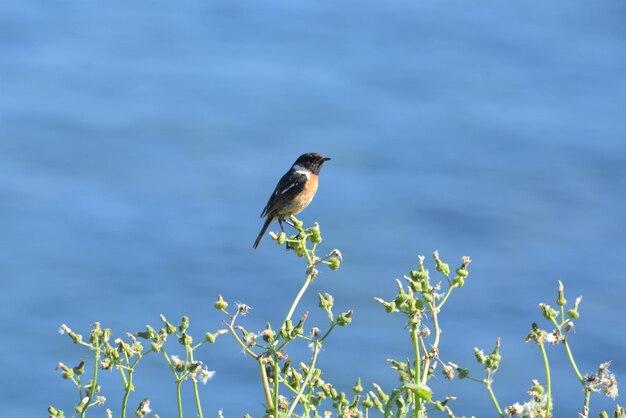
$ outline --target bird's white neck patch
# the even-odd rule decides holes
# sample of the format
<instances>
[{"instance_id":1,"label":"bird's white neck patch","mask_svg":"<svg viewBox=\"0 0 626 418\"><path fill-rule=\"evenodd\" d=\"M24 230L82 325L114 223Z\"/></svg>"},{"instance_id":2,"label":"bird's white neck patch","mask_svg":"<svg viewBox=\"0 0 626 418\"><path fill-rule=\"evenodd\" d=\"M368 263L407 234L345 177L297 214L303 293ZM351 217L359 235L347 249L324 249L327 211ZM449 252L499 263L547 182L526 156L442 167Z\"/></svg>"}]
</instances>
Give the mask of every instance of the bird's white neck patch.
<instances>
[{"instance_id":1,"label":"bird's white neck patch","mask_svg":"<svg viewBox=\"0 0 626 418\"><path fill-rule=\"evenodd\" d=\"M302 174L303 174L309 179L311 172L311 171L305 168L300 166L301 165L294 164L292 167L297 173Z\"/></svg>"}]
</instances>

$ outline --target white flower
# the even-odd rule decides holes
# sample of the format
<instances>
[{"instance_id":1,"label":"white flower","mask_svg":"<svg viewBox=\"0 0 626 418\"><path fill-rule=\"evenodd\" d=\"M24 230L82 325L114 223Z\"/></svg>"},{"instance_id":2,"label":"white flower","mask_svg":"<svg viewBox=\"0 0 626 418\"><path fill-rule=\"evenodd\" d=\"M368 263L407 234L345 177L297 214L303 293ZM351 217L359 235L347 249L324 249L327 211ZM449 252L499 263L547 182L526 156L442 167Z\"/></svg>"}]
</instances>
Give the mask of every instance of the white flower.
<instances>
[{"instance_id":1,"label":"white flower","mask_svg":"<svg viewBox=\"0 0 626 418\"><path fill-rule=\"evenodd\" d=\"M199 373L199 377L203 384L206 384L208 380L209 380L215 375L215 371L209 371L206 367L202 369L200 369Z\"/></svg>"}]
</instances>

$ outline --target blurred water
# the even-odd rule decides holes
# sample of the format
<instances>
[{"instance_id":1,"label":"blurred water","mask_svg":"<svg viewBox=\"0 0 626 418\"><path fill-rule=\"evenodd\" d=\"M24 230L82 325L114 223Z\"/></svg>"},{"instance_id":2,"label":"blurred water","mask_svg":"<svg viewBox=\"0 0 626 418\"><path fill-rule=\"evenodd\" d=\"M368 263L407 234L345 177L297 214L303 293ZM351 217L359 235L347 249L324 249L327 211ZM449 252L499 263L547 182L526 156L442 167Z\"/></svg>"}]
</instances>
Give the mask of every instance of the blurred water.
<instances>
[{"instance_id":1,"label":"blurred water","mask_svg":"<svg viewBox=\"0 0 626 418\"><path fill-rule=\"evenodd\" d=\"M338 309L355 309L354 324L333 334L320 359L327 380L347 391L359 373L367 386L375 381L390 389L397 381L384 359L405 357L411 352L400 317L385 316L371 297L393 295L394 280L416 265L416 254L438 250L453 266L467 253L474 259L467 285L453 297L442 318L442 358L476 369L471 348L490 348L497 336L502 337L504 359L494 387L503 405L523 400L531 378L543 378L538 351L522 342L532 321L540 321L537 302L554 303L556 279L564 279L570 301L584 293L581 318L572 345L584 373L608 359L622 381L626 371L622 266L626 248L625 144L626 71L624 3L486 2L467 8L464 2L283 2L92 3L35 1L4 3L0 7L0 256L1 286L0 402L5 416L42 416L51 402L68 410L77 399L71 387L53 371L58 360L73 364L84 354L56 332L62 322L84 333L92 321L100 321L120 335L157 323L160 312L173 319L189 314L192 334L219 328L221 319L211 307L217 293L255 307L244 323L255 331L281 320L302 279L302 263L277 250L267 238L256 252L249 248L261 225L258 215L277 179L301 152L315 151L334 157L323 169L319 194L301 219L321 222L325 248L341 248L346 260L339 272L323 271L301 307L322 320L315 308L317 291L334 293ZM225 338L199 355L218 374L203 390L207 417L223 407L225 416L262 415L262 398L255 365ZM164 417L175 415L174 387L158 358L147 358L138 376L132 405L149 395L154 410ZM558 416L575 416L583 397L561 351L551 352ZM457 394L456 414L494 416L486 394L479 385L434 380L435 395ZM103 387L115 410L121 390L106 373ZM596 407L611 405L599 396L591 401Z\"/></svg>"}]
</instances>

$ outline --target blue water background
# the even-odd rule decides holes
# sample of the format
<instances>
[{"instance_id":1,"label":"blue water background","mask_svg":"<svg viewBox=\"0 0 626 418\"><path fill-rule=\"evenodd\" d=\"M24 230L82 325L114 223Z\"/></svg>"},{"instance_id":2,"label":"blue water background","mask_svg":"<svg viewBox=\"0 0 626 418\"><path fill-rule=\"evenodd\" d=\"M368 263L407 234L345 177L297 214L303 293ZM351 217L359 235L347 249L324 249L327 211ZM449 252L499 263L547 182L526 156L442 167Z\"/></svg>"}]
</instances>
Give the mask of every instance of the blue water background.
<instances>
[{"instance_id":1,"label":"blue water background","mask_svg":"<svg viewBox=\"0 0 626 418\"><path fill-rule=\"evenodd\" d=\"M391 389L398 381L384 360L410 356L411 346L400 316L385 315L373 296L391 298L398 278L416 266L417 254L429 255L436 249L455 268L464 254L473 258L466 286L453 294L442 316L441 357L480 372L472 354L474 345L489 350L499 335L504 359L493 384L502 406L524 400L532 378L544 379L538 348L522 342L534 320L546 326L536 305L542 301L554 305L557 278L565 282L568 301L584 296L572 346L582 372L590 372L607 359L620 380L626 381L625 284L623 269L626 255L626 2L400 1L286 2L222 1L154 2L5 1L0 8L0 322L0 403L3 417L41 417L50 403L70 412L78 396L54 369L60 360L73 366L85 353L56 331L62 322L85 334L94 320L112 328L117 337L159 322L161 312L174 322L189 314L192 336L221 328L221 315L211 307L217 294L255 307L243 323L252 331L282 320L303 278L303 263L266 238L256 252L250 247L262 223L258 216L277 180L301 152L316 151L334 158L323 169L318 196L300 218L321 223L325 250L340 247L346 259L338 272L323 270L297 312L311 311L310 325L323 324L316 292L333 293L337 311L354 308L354 323L333 333L319 359L326 379L347 392L359 375L367 388L373 381ZM262 415L263 398L255 364L227 337L199 350L198 357L218 373L202 390L206 416ZM161 417L175 416L174 385L162 360L152 355L139 369L131 408L147 396ZM445 381L440 375L431 382L436 397L458 395L452 407L457 415L495 416L486 392L477 383ZM576 416L583 394L560 347L550 347L557 417ZM103 393L117 411L122 390L116 375L104 373ZM611 406L601 395L593 395L592 407ZM308 354L304 346L293 353L296 364ZM195 415L187 386L185 412Z\"/></svg>"}]
</instances>

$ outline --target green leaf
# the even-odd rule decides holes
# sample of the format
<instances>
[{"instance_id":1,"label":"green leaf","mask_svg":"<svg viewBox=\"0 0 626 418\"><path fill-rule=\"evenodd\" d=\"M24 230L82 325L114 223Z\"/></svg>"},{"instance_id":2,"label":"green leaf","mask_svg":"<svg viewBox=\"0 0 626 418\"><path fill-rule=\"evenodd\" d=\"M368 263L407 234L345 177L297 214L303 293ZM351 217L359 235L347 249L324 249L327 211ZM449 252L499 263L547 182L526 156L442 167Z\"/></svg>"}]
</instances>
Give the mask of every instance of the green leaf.
<instances>
[{"instance_id":1,"label":"green leaf","mask_svg":"<svg viewBox=\"0 0 626 418\"><path fill-rule=\"evenodd\" d=\"M419 398L424 400L427 402L431 402L432 396L432 391L426 384L422 383L417 384L413 383L408 383L404 386L408 389L412 390Z\"/></svg>"},{"instance_id":2,"label":"green leaf","mask_svg":"<svg viewBox=\"0 0 626 418\"><path fill-rule=\"evenodd\" d=\"M415 383L406 383L406 384L392 391L388 400L385 406L384 417L387 418L390 416L392 407L396 399L402 392L407 391L412 391L418 398L427 402L431 402L432 396L432 391L426 384L422 383L417 384Z\"/></svg>"}]
</instances>

